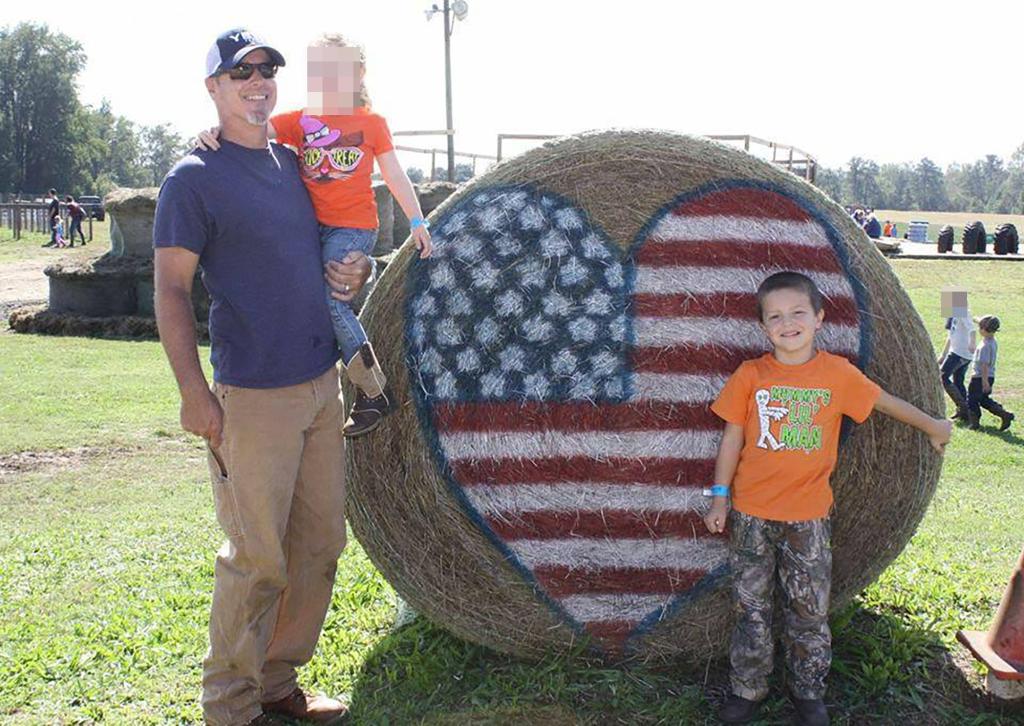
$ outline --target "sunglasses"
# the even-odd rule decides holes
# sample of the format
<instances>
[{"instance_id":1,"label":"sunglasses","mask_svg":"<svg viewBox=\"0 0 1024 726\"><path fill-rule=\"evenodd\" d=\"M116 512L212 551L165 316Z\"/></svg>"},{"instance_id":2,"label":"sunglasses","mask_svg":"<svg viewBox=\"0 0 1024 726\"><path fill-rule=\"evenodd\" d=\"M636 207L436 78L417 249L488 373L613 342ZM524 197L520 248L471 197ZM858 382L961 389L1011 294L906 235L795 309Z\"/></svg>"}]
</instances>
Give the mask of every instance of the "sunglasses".
<instances>
[{"instance_id":1,"label":"sunglasses","mask_svg":"<svg viewBox=\"0 0 1024 726\"><path fill-rule=\"evenodd\" d=\"M234 80L247 80L252 77L253 73L258 70L261 76L265 79L271 79L275 77L278 70L278 66L272 63L267 62L255 63L257 64L243 62L223 72Z\"/></svg>"},{"instance_id":2,"label":"sunglasses","mask_svg":"<svg viewBox=\"0 0 1024 726\"><path fill-rule=\"evenodd\" d=\"M309 147L303 151L303 162L307 167L312 169L318 167L325 156L332 167L339 171L345 172L354 170L363 155L358 149L348 148L337 148L325 151L315 147Z\"/></svg>"}]
</instances>

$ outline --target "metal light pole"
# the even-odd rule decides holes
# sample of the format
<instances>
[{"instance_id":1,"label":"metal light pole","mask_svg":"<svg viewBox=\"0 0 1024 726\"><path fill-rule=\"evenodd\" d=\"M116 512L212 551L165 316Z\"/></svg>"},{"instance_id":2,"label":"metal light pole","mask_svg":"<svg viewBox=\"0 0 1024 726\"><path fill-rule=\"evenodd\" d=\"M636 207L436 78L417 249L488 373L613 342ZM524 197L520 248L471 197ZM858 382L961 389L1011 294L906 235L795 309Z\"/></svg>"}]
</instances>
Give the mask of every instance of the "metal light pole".
<instances>
[{"instance_id":1,"label":"metal light pole","mask_svg":"<svg viewBox=\"0 0 1024 726\"><path fill-rule=\"evenodd\" d=\"M447 135L448 181L455 182L454 144L451 79L450 42L452 28L450 22L450 0L444 0L444 10L445 46L446 107Z\"/></svg>"},{"instance_id":2,"label":"metal light pole","mask_svg":"<svg viewBox=\"0 0 1024 726\"><path fill-rule=\"evenodd\" d=\"M443 12L445 60L447 143L448 169L448 181L455 182L455 161L452 101L451 67L450 40L455 20L463 20L468 12L468 4L463 0L443 0L443 11L435 4L425 12L428 22L436 12Z\"/></svg>"}]
</instances>

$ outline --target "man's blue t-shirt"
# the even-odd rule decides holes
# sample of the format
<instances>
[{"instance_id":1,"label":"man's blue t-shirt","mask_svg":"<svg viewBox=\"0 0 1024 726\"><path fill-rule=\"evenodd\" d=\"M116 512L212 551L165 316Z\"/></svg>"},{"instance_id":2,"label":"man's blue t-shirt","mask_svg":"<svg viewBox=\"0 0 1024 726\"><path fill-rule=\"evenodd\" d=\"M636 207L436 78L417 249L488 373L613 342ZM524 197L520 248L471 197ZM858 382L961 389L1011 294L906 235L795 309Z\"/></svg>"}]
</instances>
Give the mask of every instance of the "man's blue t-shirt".
<instances>
[{"instance_id":1,"label":"man's blue t-shirt","mask_svg":"<svg viewBox=\"0 0 1024 726\"><path fill-rule=\"evenodd\" d=\"M199 255L203 283L212 297L209 320L214 379L220 383L251 388L281 387L312 380L337 362L338 350L326 300L317 223L310 199L301 181L294 153L275 143L264 149L250 149L222 140L220 151L194 151L175 165L165 178L159 194L154 225L154 247L183 247Z\"/></svg>"}]
</instances>

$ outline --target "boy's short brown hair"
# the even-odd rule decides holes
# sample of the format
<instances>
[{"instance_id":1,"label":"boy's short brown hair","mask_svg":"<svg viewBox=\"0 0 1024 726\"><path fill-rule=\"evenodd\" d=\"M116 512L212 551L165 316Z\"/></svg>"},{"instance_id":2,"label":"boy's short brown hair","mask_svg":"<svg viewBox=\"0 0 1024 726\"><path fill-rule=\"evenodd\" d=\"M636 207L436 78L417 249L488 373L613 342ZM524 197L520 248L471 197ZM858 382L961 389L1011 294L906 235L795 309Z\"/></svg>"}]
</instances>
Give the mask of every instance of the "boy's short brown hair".
<instances>
[{"instance_id":1,"label":"boy's short brown hair","mask_svg":"<svg viewBox=\"0 0 1024 726\"><path fill-rule=\"evenodd\" d=\"M998 331L1000 327L1000 322L999 318L993 315L986 315L976 319L980 329L990 333L994 333Z\"/></svg>"},{"instance_id":2,"label":"boy's short brown hair","mask_svg":"<svg viewBox=\"0 0 1024 726\"><path fill-rule=\"evenodd\" d=\"M822 294L813 280L804 274L791 271L782 271L769 276L763 280L757 291L757 312L759 320L763 320L763 302L765 297L772 292L783 289L790 289L805 293L810 301L815 314L819 313L823 306L823 298Z\"/></svg>"}]
</instances>

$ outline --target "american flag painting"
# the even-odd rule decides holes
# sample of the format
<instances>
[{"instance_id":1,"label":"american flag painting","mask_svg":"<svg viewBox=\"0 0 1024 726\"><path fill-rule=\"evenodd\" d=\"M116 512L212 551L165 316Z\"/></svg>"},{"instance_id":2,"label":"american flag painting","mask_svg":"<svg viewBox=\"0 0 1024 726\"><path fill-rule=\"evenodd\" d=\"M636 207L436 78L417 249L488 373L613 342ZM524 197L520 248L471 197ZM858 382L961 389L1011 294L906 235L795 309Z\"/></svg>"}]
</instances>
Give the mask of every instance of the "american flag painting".
<instances>
[{"instance_id":1,"label":"american flag painting","mask_svg":"<svg viewBox=\"0 0 1024 726\"><path fill-rule=\"evenodd\" d=\"M869 337L862 286L849 274L838 233L811 206L777 189L748 181L721 182L676 198L654 216L625 252L569 200L529 185L485 188L462 198L434 222L434 255L411 266L405 313L408 363L421 426L449 487L471 519L560 619L607 653L622 653L634 640L715 586L726 571L727 539L706 532L702 489L710 484L722 424L708 408L737 364L768 350L756 318L755 290L764 276L783 269L799 270L814 278L826 297L826 322L819 336L820 346L857 362L867 360Z\"/></svg>"}]
</instances>

